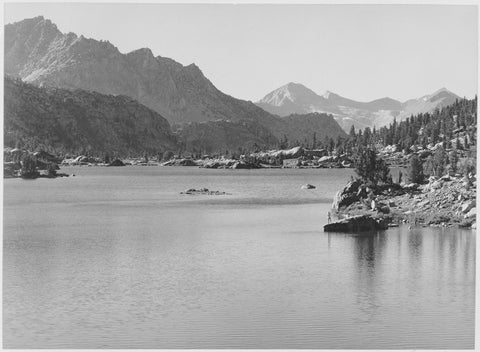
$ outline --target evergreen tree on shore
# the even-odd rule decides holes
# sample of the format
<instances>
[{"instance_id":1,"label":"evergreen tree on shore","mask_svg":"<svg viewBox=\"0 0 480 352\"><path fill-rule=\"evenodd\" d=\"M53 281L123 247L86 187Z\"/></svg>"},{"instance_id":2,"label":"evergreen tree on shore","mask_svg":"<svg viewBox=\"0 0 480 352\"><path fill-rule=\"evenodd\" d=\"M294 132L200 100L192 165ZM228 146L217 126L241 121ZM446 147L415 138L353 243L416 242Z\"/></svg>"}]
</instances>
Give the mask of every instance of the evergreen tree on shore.
<instances>
[{"instance_id":1,"label":"evergreen tree on shore","mask_svg":"<svg viewBox=\"0 0 480 352\"><path fill-rule=\"evenodd\" d=\"M421 160L417 155L413 155L410 160L410 163L408 169L408 178L410 182L417 183L421 184L424 181L423 164Z\"/></svg>"},{"instance_id":2,"label":"evergreen tree on shore","mask_svg":"<svg viewBox=\"0 0 480 352\"><path fill-rule=\"evenodd\" d=\"M386 183L391 182L391 179L388 166L384 160L378 156L376 150L369 148L360 150L355 159L355 171L358 176L365 182L370 183L375 186L380 182Z\"/></svg>"}]
</instances>

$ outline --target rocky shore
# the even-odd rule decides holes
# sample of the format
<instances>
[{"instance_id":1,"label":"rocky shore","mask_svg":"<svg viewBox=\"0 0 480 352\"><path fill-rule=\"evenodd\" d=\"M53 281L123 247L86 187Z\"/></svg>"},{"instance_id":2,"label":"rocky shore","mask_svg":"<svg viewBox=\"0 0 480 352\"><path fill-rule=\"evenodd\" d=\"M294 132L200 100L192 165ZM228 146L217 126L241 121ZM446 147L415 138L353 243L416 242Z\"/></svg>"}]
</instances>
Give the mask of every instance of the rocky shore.
<instances>
[{"instance_id":1,"label":"rocky shore","mask_svg":"<svg viewBox=\"0 0 480 352\"><path fill-rule=\"evenodd\" d=\"M334 215L340 220L345 222L361 215L373 218L377 221L381 220L393 226L406 222L412 226L455 226L476 229L476 176L471 174L464 177L456 176L430 177L426 184L393 184L374 187L369 187L358 180L353 180L336 194L332 206Z\"/></svg>"}]
</instances>

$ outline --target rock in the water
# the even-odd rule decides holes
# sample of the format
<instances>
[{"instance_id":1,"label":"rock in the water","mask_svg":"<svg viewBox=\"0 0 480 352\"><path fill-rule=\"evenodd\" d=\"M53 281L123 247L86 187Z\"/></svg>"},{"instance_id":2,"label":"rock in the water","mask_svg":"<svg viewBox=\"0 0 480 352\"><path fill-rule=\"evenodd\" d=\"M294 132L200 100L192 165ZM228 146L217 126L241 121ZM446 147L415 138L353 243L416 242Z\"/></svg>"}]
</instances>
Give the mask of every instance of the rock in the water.
<instances>
[{"instance_id":1,"label":"rock in the water","mask_svg":"<svg viewBox=\"0 0 480 352\"><path fill-rule=\"evenodd\" d=\"M317 188L313 185L309 184L304 184L306 185L303 185L302 184L301 189L315 189Z\"/></svg>"},{"instance_id":2,"label":"rock in the water","mask_svg":"<svg viewBox=\"0 0 480 352\"><path fill-rule=\"evenodd\" d=\"M386 230L388 227L388 223L385 219L375 218L369 215L359 215L343 219L339 221L324 225L324 232L347 232L352 233L366 231Z\"/></svg>"},{"instance_id":3,"label":"rock in the water","mask_svg":"<svg viewBox=\"0 0 480 352\"><path fill-rule=\"evenodd\" d=\"M180 194L197 195L226 195L229 193L218 191L212 191L206 188L196 189L193 188L189 189L184 192L180 192Z\"/></svg>"}]
</instances>

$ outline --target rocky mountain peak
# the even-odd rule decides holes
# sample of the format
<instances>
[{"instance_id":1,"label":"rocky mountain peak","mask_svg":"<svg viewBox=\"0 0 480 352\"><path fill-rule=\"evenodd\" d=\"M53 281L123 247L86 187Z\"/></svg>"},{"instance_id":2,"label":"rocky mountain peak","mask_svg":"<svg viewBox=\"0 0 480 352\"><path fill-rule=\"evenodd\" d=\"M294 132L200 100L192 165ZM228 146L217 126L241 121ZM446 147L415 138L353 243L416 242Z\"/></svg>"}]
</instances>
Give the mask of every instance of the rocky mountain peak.
<instances>
[{"instance_id":1,"label":"rocky mountain peak","mask_svg":"<svg viewBox=\"0 0 480 352\"><path fill-rule=\"evenodd\" d=\"M324 97L322 98L329 99L330 95L331 97L332 92L327 90L326 90L322 96Z\"/></svg>"},{"instance_id":2,"label":"rocky mountain peak","mask_svg":"<svg viewBox=\"0 0 480 352\"><path fill-rule=\"evenodd\" d=\"M9 31L14 30L18 33L23 35L34 34L34 33L43 35L46 34L54 35L61 34L56 25L50 20L46 19L42 16L38 16L36 17L22 20L5 26L5 31Z\"/></svg>"},{"instance_id":3,"label":"rocky mountain peak","mask_svg":"<svg viewBox=\"0 0 480 352\"><path fill-rule=\"evenodd\" d=\"M283 105L292 103L300 99L304 99L308 97L316 96L316 94L308 88L303 85L298 83L291 82L271 92L264 97L258 103L268 104L279 107Z\"/></svg>"},{"instance_id":4,"label":"rocky mountain peak","mask_svg":"<svg viewBox=\"0 0 480 352\"><path fill-rule=\"evenodd\" d=\"M444 87L443 87L430 94L423 97L422 98L423 101L428 102L434 102L443 99L447 99L451 101L453 101L459 97L455 94Z\"/></svg>"}]
</instances>

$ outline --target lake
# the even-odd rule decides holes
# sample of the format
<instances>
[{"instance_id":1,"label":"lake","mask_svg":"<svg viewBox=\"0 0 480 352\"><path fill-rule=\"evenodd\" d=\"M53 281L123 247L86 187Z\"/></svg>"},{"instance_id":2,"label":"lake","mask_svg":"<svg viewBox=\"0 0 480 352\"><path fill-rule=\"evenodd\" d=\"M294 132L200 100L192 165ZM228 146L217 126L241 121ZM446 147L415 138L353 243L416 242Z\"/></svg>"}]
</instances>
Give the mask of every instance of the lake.
<instances>
[{"instance_id":1,"label":"lake","mask_svg":"<svg viewBox=\"0 0 480 352\"><path fill-rule=\"evenodd\" d=\"M61 170L77 176L66 178L28 180L4 179L3 326L3 348L304 348L327 349L470 349L474 348L475 296L475 232L470 230L398 227L382 232L357 235L323 233L333 196L349 179L353 171L345 169L214 170L184 167L68 167ZM202 187L229 193L221 196L181 195L182 190ZM318 187L312 190L300 189L307 182Z\"/></svg>"}]
</instances>

